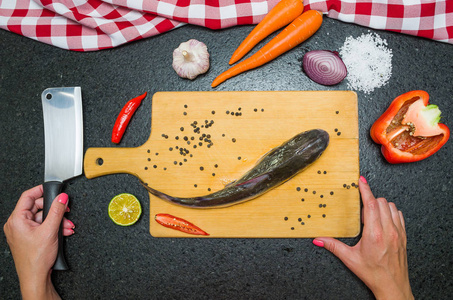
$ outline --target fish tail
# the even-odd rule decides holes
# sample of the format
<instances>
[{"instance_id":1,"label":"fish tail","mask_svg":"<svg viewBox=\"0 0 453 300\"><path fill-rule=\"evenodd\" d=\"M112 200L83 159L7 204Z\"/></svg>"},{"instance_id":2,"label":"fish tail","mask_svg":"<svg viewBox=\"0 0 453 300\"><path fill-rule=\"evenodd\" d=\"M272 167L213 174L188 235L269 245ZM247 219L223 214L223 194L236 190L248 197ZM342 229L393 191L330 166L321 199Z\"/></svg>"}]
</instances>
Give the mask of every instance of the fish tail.
<instances>
[{"instance_id":1,"label":"fish tail","mask_svg":"<svg viewBox=\"0 0 453 300\"><path fill-rule=\"evenodd\" d=\"M140 180L140 183L153 195L163 200L170 202L174 204L179 204L185 206L192 206L194 202L195 198L182 198L174 197L154 189L147 184Z\"/></svg>"},{"instance_id":2,"label":"fish tail","mask_svg":"<svg viewBox=\"0 0 453 300\"><path fill-rule=\"evenodd\" d=\"M142 181L139 182L153 195L159 198L169 201L173 202L174 201L174 197L171 196L159 191L152 188L146 183L145 183Z\"/></svg>"}]
</instances>

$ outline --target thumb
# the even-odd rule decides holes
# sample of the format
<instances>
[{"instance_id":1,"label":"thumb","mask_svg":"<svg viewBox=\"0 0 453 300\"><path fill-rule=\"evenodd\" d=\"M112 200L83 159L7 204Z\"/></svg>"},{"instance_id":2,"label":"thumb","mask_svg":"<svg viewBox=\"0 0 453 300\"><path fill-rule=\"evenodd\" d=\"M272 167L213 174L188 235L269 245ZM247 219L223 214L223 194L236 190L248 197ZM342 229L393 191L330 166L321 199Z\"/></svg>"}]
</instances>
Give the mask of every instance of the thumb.
<instances>
[{"instance_id":1,"label":"thumb","mask_svg":"<svg viewBox=\"0 0 453 300\"><path fill-rule=\"evenodd\" d=\"M57 196L54 200L44 221L43 220L43 225L47 226L57 231L59 228L63 218L64 214L65 213L68 201L68 195L65 193L61 193L61 194Z\"/></svg>"},{"instance_id":2,"label":"thumb","mask_svg":"<svg viewBox=\"0 0 453 300\"><path fill-rule=\"evenodd\" d=\"M321 237L313 240L313 244L314 244L319 247L323 247L329 251L342 261L344 262L346 258L350 255L351 249L351 247L336 239L327 237Z\"/></svg>"}]
</instances>

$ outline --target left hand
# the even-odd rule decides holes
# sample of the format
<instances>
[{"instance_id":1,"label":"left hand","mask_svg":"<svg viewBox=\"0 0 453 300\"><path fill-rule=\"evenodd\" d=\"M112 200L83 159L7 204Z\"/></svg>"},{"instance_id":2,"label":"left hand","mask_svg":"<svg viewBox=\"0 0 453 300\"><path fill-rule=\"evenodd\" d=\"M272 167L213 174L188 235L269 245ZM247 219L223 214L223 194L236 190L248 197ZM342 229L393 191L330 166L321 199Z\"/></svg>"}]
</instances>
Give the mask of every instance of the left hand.
<instances>
[{"instance_id":1,"label":"left hand","mask_svg":"<svg viewBox=\"0 0 453 300\"><path fill-rule=\"evenodd\" d=\"M58 246L58 232L60 225L63 219L63 235L68 236L73 234L74 223L62 217L67 210L68 200L67 194L63 193L57 196L54 200L46 218L43 223L42 219L43 196L43 187L40 185L24 192L21 196L13 212L4 226L4 230L15 264L20 283L23 298L46 299L59 298L54 289L50 279L51 269L57 256Z\"/></svg>"}]
</instances>

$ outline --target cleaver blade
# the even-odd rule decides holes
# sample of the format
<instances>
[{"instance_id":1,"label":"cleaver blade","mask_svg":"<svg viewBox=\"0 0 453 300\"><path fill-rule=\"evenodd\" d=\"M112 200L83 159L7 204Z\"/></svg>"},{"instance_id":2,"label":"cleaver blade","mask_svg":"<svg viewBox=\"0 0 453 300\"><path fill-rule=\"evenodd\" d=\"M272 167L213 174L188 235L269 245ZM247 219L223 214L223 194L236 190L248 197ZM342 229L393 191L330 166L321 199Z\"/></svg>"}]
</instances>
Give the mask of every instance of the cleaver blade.
<instances>
[{"instance_id":1,"label":"cleaver blade","mask_svg":"<svg viewBox=\"0 0 453 300\"><path fill-rule=\"evenodd\" d=\"M56 196L62 192L64 181L82 174L83 150L83 124L81 87L62 87L60 88L49 88L43 91L41 96L42 102L44 122L45 152L44 195L43 221L45 219ZM58 242L59 246L57 257L53 267L54 270L67 270L68 268L63 252L63 233L61 225L58 236Z\"/></svg>"}]
</instances>

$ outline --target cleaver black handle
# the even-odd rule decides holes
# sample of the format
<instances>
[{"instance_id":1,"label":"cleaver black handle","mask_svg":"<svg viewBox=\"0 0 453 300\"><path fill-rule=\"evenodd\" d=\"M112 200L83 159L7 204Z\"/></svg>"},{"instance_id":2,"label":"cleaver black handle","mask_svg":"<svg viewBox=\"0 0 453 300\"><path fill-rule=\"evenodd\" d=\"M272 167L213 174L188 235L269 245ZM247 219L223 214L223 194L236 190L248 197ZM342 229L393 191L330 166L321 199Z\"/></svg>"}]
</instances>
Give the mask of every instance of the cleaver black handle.
<instances>
[{"instance_id":1,"label":"cleaver black handle","mask_svg":"<svg viewBox=\"0 0 453 300\"><path fill-rule=\"evenodd\" d=\"M54 181L50 181L43 184L44 197L43 195L44 202L43 207L43 222L47 216L54 199L61 193L63 186L63 182ZM63 222L62 220L58 233L58 251L56 260L53 267L53 270L67 270L69 269L64 256L63 247Z\"/></svg>"}]
</instances>

